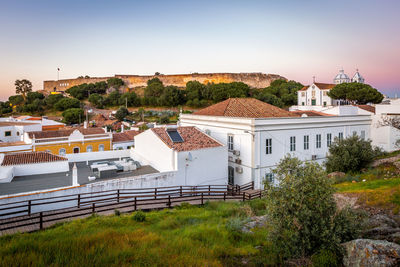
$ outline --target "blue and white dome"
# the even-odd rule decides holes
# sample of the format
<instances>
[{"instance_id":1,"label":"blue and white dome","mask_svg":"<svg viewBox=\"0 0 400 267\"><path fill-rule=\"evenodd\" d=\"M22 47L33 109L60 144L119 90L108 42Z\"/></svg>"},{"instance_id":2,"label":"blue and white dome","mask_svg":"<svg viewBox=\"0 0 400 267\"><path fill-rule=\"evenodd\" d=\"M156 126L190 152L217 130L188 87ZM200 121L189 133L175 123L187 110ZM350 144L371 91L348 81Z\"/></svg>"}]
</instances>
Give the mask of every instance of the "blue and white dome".
<instances>
[{"instance_id":1,"label":"blue and white dome","mask_svg":"<svg viewBox=\"0 0 400 267\"><path fill-rule=\"evenodd\" d=\"M342 68L336 76L335 75L334 82L335 84L348 83L350 82L350 79L348 75L346 74L345 74L343 69Z\"/></svg>"},{"instance_id":2,"label":"blue and white dome","mask_svg":"<svg viewBox=\"0 0 400 267\"><path fill-rule=\"evenodd\" d=\"M364 83L365 80L361 75L358 70L357 68L355 75L354 73L354 75L352 79L352 82L363 83Z\"/></svg>"}]
</instances>

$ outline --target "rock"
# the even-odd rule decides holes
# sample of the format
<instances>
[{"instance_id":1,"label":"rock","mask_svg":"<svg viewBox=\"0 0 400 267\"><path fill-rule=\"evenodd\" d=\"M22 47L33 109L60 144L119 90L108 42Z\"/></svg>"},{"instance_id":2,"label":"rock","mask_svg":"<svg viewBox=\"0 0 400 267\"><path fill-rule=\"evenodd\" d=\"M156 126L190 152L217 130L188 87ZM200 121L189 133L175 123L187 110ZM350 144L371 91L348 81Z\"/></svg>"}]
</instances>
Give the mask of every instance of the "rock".
<instances>
[{"instance_id":1,"label":"rock","mask_svg":"<svg viewBox=\"0 0 400 267\"><path fill-rule=\"evenodd\" d=\"M392 164L395 166L399 171L400 169L400 161L397 161Z\"/></svg>"},{"instance_id":2,"label":"rock","mask_svg":"<svg viewBox=\"0 0 400 267\"><path fill-rule=\"evenodd\" d=\"M359 266L399 266L400 262L400 245L391 242L379 240L363 239L357 239L342 244L344 249L344 253L343 262L344 266L354 267Z\"/></svg>"},{"instance_id":3,"label":"rock","mask_svg":"<svg viewBox=\"0 0 400 267\"><path fill-rule=\"evenodd\" d=\"M400 232L400 228L393 228L385 226L380 226L382 227L378 227L370 229L364 232L363 236L367 238L378 240L385 240L392 241L387 238L391 235Z\"/></svg>"},{"instance_id":4,"label":"rock","mask_svg":"<svg viewBox=\"0 0 400 267\"><path fill-rule=\"evenodd\" d=\"M399 244L400 244L400 232L395 232L397 233L394 233L388 236L387 239L388 241L393 242Z\"/></svg>"},{"instance_id":5,"label":"rock","mask_svg":"<svg viewBox=\"0 0 400 267\"><path fill-rule=\"evenodd\" d=\"M346 177L344 176L347 175L343 172L331 172L333 173L329 173L328 176L328 177L333 179L340 178Z\"/></svg>"},{"instance_id":6,"label":"rock","mask_svg":"<svg viewBox=\"0 0 400 267\"><path fill-rule=\"evenodd\" d=\"M242 230L242 232L248 233L252 233L252 231L251 230L257 227L261 227L265 226L268 220L267 215L263 215L265 216L255 216L250 218L250 221L243 225Z\"/></svg>"},{"instance_id":7,"label":"rock","mask_svg":"<svg viewBox=\"0 0 400 267\"><path fill-rule=\"evenodd\" d=\"M398 228L399 226L399 224L393 219L387 215L383 214L377 214L370 217L366 220L366 227L369 229L379 227L383 227Z\"/></svg>"},{"instance_id":8,"label":"rock","mask_svg":"<svg viewBox=\"0 0 400 267\"><path fill-rule=\"evenodd\" d=\"M376 167L383 164L388 164L393 163L393 164L399 160L400 160L400 154L397 155L389 158L387 158L376 160L372 163L372 167Z\"/></svg>"},{"instance_id":9,"label":"rock","mask_svg":"<svg viewBox=\"0 0 400 267\"><path fill-rule=\"evenodd\" d=\"M334 196L335 202L336 200L337 205L340 210L346 207L354 208L355 209L359 208L359 206L357 204L358 196L352 196L347 194L335 193Z\"/></svg>"}]
</instances>

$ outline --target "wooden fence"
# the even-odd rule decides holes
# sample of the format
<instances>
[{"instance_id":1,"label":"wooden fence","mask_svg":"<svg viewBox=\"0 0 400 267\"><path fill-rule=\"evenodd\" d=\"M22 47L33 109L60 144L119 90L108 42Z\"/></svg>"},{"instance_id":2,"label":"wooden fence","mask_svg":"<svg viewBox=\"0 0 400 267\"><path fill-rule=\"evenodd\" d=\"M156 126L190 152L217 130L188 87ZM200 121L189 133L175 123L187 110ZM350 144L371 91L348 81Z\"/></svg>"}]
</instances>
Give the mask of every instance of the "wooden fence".
<instances>
[{"instance_id":1,"label":"wooden fence","mask_svg":"<svg viewBox=\"0 0 400 267\"><path fill-rule=\"evenodd\" d=\"M71 195L49 198L44 198L32 200L9 203L0 205L0 234L16 228L23 232L38 230L50 226L58 221L64 221L75 217L79 217L83 218L95 213L110 213L117 209L122 212L130 212L138 210L147 210L169 208L179 205L183 202L187 202L196 205L202 205L205 201L220 200L235 200L244 201L257 198L261 198L262 192L259 190L254 190L254 182L252 182L241 186L222 185L186 186L166 187L139 189L126 189ZM37 212L32 212L32 208L41 209L37 207L65 203L71 207Z\"/></svg>"}]
</instances>

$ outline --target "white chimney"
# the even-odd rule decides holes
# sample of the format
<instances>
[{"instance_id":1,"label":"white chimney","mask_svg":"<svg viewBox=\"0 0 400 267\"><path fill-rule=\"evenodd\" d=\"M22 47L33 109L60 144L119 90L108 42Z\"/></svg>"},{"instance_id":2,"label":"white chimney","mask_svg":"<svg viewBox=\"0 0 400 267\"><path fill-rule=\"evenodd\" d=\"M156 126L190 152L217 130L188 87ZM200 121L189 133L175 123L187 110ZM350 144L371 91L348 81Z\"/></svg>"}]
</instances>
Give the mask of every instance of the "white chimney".
<instances>
[{"instance_id":1,"label":"white chimney","mask_svg":"<svg viewBox=\"0 0 400 267\"><path fill-rule=\"evenodd\" d=\"M84 121L84 129L87 129L87 121Z\"/></svg>"},{"instance_id":2,"label":"white chimney","mask_svg":"<svg viewBox=\"0 0 400 267\"><path fill-rule=\"evenodd\" d=\"M124 131L124 124L121 123L121 133L125 132Z\"/></svg>"},{"instance_id":3,"label":"white chimney","mask_svg":"<svg viewBox=\"0 0 400 267\"><path fill-rule=\"evenodd\" d=\"M72 170L72 186L79 186L78 180L78 176L76 164L75 162Z\"/></svg>"}]
</instances>

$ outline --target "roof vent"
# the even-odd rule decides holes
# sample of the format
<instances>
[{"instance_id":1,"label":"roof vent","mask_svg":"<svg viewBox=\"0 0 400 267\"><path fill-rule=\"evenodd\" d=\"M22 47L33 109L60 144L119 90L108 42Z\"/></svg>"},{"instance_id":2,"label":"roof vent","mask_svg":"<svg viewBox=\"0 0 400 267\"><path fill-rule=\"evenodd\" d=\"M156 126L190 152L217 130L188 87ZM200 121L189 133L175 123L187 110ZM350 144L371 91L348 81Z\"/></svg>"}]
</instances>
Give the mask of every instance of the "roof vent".
<instances>
[{"instance_id":1,"label":"roof vent","mask_svg":"<svg viewBox=\"0 0 400 267\"><path fill-rule=\"evenodd\" d=\"M183 138L182 137L179 132L178 132L176 128L167 128L166 131L169 137L173 143L179 143L184 142Z\"/></svg>"}]
</instances>

